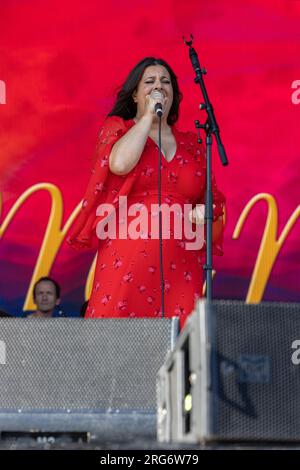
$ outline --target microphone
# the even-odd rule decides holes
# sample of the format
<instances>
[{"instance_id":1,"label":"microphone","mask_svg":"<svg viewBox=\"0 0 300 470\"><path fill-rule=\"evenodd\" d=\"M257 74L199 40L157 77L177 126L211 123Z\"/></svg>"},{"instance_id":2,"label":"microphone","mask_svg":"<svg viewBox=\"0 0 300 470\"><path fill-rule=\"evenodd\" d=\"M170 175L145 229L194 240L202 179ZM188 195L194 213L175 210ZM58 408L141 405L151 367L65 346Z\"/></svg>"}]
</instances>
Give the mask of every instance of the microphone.
<instances>
[{"instance_id":1,"label":"microphone","mask_svg":"<svg viewBox=\"0 0 300 470\"><path fill-rule=\"evenodd\" d=\"M162 103L156 103L155 106L155 112L158 117L162 117L163 112L162 109ZM156 90L152 92L152 97L155 99L162 99L163 97L161 92L157 90Z\"/></svg>"},{"instance_id":2,"label":"microphone","mask_svg":"<svg viewBox=\"0 0 300 470\"><path fill-rule=\"evenodd\" d=\"M156 103L155 108L155 112L158 117L162 117L163 112L162 111L162 104L160 103Z\"/></svg>"}]
</instances>

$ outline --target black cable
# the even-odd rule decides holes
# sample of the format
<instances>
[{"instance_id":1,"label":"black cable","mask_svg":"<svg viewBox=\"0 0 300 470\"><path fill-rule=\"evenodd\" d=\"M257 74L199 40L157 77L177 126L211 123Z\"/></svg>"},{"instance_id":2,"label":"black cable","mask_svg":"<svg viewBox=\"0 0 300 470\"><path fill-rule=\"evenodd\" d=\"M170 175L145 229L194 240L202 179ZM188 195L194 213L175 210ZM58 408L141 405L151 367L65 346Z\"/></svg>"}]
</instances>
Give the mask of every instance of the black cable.
<instances>
[{"instance_id":1,"label":"black cable","mask_svg":"<svg viewBox=\"0 0 300 470\"><path fill-rule=\"evenodd\" d=\"M162 314L162 318L166 317L165 316L164 299L165 284L164 283L163 267L162 232L162 223L161 200L161 159L162 161L161 154L161 114L159 117L158 147L159 152L158 159L158 194L159 216L159 228L160 262L160 270L161 292L161 298Z\"/></svg>"}]
</instances>

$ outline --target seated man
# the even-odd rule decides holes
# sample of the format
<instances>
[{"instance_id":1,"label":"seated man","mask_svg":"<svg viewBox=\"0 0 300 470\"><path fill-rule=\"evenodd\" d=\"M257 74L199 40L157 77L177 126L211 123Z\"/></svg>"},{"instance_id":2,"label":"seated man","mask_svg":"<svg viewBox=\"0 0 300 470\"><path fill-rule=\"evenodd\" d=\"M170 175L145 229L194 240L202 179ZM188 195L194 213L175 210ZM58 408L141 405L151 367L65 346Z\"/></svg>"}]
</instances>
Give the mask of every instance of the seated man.
<instances>
[{"instance_id":1,"label":"seated man","mask_svg":"<svg viewBox=\"0 0 300 470\"><path fill-rule=\"evenodd\" d=\"M58 283L54 280L48 277L43 277L38 280L34 286L33 291L33 297L34 301L37 306L37 310L32 313L27 315L27 318L41 318L60 317L64 317L62 310L57 308L60 304L60 293L61 289Z\"/></svg>"}]
</instances>

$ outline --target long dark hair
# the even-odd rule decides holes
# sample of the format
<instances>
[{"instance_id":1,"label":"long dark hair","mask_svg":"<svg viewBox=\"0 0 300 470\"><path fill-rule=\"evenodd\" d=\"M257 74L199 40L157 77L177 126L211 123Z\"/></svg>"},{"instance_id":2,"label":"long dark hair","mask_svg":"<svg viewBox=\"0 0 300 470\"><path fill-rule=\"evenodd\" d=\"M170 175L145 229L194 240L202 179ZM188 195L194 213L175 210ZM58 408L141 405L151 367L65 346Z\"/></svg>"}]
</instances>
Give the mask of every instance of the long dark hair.
<instances>
[{"instance_id":1,"label":"long dark hair","mask_svg":"<svg viewBox=\"0 0 300 470\"><path fill-rule=\"evenodd\" d=\"M168 71L170 75L173 92L173 102L168 115L167 121L169 125L173 125L178 120L179 112L179 105L182 99L182 94L179 89L176 75L168 64L162 59L157 59L153 57L146 57L139 62L130 72L127 78L118 93L116 101L113 108L107 116L113 116L115 115L121 117L126 120L133 119L136 115L137 109L137 105L133 100L132 95L136 90L146 68L155 65L160 65L165 67Z\"/></svg>"}]
</instances>

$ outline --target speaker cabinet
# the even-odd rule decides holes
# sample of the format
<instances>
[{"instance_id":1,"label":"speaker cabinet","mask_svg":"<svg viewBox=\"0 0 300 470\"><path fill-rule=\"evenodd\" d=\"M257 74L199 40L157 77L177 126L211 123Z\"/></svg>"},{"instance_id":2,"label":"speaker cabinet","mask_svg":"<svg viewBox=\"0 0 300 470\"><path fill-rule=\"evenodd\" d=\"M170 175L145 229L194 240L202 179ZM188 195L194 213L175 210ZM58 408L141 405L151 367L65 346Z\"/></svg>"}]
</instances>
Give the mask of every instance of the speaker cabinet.
<instances>
[{"instance_id":1,"label":"speaker cabinet","mask_svg":"<svg viewBox=\"0 0 300 470\"><path fill-rule=\"evenodd\" d=\"M118 432L125 436L129 429L135 433L148 433L155 436L156 428L156 375L167 354L171 351L178 333L178 319L99 319L91 320L67 318L51 319L5 319L0 319L0 431L78 431L112 434Z\"/></svg>"},{"instance_id":2,"label":"speaker cabinet","mask_svg":"<svg viewBox=\"0 0 300 470\"><path fill-rule=\"evenodd\" d=\"M294 304L265 302L258 304L248 304L238 301L214 301L209 303L205 300L199 300L179 337L174 349L169 355L159 371L157 385L158 408L157 423L157 435L160 442L181 442L202 443L216 441L300 441L300 304Z\"/></svg>"}]
</instances>

